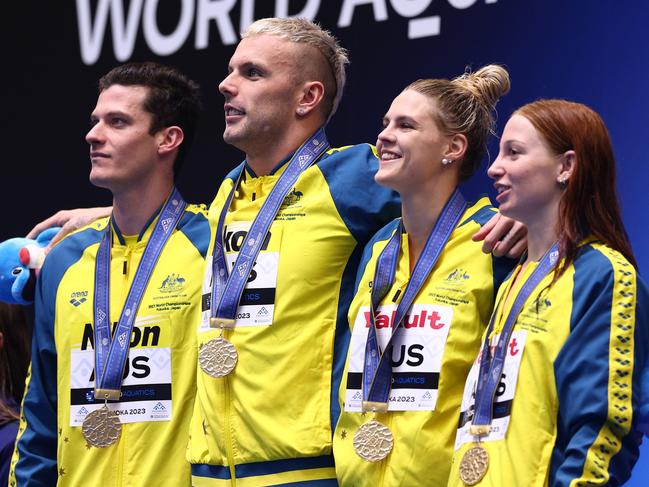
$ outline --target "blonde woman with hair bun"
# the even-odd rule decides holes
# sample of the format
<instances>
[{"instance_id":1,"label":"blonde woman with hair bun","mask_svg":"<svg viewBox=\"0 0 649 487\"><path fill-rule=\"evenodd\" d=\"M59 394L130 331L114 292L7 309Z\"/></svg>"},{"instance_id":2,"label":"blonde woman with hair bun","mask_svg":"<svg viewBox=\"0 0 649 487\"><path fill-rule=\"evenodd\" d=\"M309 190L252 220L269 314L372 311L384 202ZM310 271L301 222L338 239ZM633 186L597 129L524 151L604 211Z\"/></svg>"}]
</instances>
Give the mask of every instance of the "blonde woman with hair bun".
<instances>
[{"instance_id":1,"label":"blonde woman with hair bun","mask_svg":"<svg viewBox=\"0 0 649 487\"><path fill-rule=\"evenodd\" d=\"M352 334L340 391L341 413L334 435L334 452L338 481L342 486L445 486L448 479L465 378L480 347L480 340L491 313L498 284L510 270L513 262L482 253L480 244L470 237L496 213L488 198L466 204L457 186L476 172L485 154L488 137L493 132L495 104L510 88L509 75L502 66L490 65L452 79L424 79L413 82L396 97L384 117L377 143L380 166L374 180L400 193L403 215L379 231L366 247L358 271L356 293L348 314Z\"/></svg>"}]
</instances>

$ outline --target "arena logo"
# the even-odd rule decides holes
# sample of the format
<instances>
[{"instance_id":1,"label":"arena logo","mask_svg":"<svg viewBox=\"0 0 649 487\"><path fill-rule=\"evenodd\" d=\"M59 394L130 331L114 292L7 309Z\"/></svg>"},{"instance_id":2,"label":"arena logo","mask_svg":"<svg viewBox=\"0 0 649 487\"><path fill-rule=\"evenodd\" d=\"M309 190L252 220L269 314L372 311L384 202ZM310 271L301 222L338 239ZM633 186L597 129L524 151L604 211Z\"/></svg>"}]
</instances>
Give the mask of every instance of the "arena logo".
<instances>
[{"instance_id":1,"label":"arena logo","mask_svg":"<svg viewBox=\"0 0 649 487\"><path fill-rule=\"evenodd\" d=\"M181 49L194 29L194 48L198 50L206 49L209 45L210 29L214 21L223 45L234 45L238 40L238 35L231 18L231 13L237 13L240 20L238 31L242 31L255 20L255 2L261 0L180 0L180 14L174 30L168 34L161 32L157 22L158 10L162 5L161 0L129 0L125 13L125 0L76 0L78 28L82 61L87 65L95 64L101 55L109 17L114 57L121 62L127 61L133 53L140 28L148 48L155 54L162 56L170 55ZM414 18L422 15L434 0L343 0L338 17L337 27L344 28L351 26L356 9L362 6L371 6L374 22L388 21L388 3L399 16L409 19L407 36L411 39L439 35L441 31L441 17L437 15ZM274 15L278 17L304 17L314 21L324 0L305 0L301 10L289 12L290 0L275 0ZM455 9L467 9L477 3L494 4L499 0L445 0Z\"/></svg>"}]
</instances>

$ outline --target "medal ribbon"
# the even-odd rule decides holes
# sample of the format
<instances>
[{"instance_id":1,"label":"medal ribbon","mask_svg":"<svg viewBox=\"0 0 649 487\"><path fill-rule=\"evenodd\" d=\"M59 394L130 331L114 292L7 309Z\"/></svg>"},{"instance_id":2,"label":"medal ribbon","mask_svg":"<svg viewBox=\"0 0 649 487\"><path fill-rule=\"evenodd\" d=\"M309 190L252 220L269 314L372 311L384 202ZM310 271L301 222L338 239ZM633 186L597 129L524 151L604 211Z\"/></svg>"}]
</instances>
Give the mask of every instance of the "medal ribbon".
<instances>
[{"instance_id":1,"label":"medal ribbon","mask_svg":"<svg viewBox=\"0 0 649 487\"><path fill-rule=\"evenodd\" d=\"M488 435L492 419L494 398L501 376L507 352L507 348L516 320L528 298L541 281L554 267L558 259L558 243L554 243L552 247L548 250L532 273L525 282L516 296L499 337L493 357L491 355L490 341L489 337L495 324L496 315L505 296L504 292L492 314L486 338L481 351L481 360L475 396L475 415L471 423L472 433L478 436Z\"/></svg>"},{"instance_id":2,"label":"medal ribbon","mask_svg":"<svg viewBox=\"0 0 649 487\"><path fill-rule=\"evenodd\" d=\"M380 349L375 322L375 315L379 305L392 286L396 272L403 228L401 224L377 259L371 295L370 327L366 344L363 378L363 400L369 402L387 404L391 386L392 374L391 360L384 353L389 348L398 332L401 324L423 284L431 272L452 232L457 225L467 206L464 198L457 187L444 207L436 223L414 268L413 272L396 310L391 336L383 352Z\"/></svg>"},{"instance_id":3,"label":"medal ribbon","mask_svg":"<svg viewBox=\"0 0 649 487\"><path fill-rule=\"evenodd\" d=\"M162 250L183 214L186 204L178 190L174 188L162 209L137 269L112 339L111 338L109 305L111 248L111 220L105 231L97 251L95 270L94 299L95 399L119 400L123 372L128 353L132 330L139 305L153 270Z\"/></svg>"},{"instance_id":4,"label":"medal ribbon","mask_svg":"<svg viewBox=\"0 0 649 487\"><path fill-rule=\"evenodd\" d=\"M230 325L221 327L233 327L233 323L245 285L271 225L284 199L301 174L323 154L329 146L323 126L299 148L288 163L286 168L277 181L257 215L244 239L233 267L233 272L228 272L223 243L223 233L225 218L244 171L244 165L240 165L238 176L221 212L217 227L213 251L212 274L212 289L210 306L212 319L225 319L231 321Z\"/></svg>"}]
</instances>

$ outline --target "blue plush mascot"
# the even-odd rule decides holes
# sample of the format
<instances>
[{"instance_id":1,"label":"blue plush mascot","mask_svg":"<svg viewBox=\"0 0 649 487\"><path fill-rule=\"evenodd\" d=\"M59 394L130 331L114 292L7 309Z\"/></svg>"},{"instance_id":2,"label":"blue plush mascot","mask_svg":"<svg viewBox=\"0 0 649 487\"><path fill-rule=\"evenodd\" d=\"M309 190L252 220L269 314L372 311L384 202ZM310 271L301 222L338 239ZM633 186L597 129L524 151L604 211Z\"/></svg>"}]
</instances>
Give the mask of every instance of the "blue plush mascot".
<instances>
[{"instance_id":1,"label":"blue plush mascot","mask_svg":"<svg viewBox=\"0 0 649 487\"><path fill-rule=\"evenodd\" d=\"M30 269L40 268L45 257L44 249L58 232L60 228L56 227L45 230L35 240L24 238L13 238L0 243L0 301L11 304L27 305L33 303L22 295L30 277Z\"/></svg>"}]
</instances>

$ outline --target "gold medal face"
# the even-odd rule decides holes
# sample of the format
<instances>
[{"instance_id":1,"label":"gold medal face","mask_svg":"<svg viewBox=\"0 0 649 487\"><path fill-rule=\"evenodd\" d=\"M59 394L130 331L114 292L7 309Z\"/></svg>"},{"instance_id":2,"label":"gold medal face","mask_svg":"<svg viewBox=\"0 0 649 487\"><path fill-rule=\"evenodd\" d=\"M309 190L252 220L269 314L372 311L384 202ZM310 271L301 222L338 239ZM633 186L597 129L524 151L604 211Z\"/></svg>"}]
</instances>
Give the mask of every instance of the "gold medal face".
<instances>
[{"instance_id":1,"label":"gold medal face","mask_svg":"<svg viewBox=\"0 0 649 487\"><path fill-rule=\"evenodd\" d=\"M236 365L238 357L237 351L234 345L229 341L221 337L210 340L203 344L199 352L199 364L204 373L214 378L219 378L224 377L231 373Z\"/></svg>"},{"instance_id":2,"label":"gold medal face","mask_svg":"<svg viewBox=\"0 0 649 487\"><path fill-rule=\"evenodd\" d=\"M104 406L101 408L91 412L84 418L82 425L82 433L89 445L100 448L104 448L112 445L119 440L121 433L121 423L116 413Z\"/></svg>"},{"instance_id":3,"label":"gold medal face","mask_svg":"<svg viewBox=\"0 0 649 487\"><path fill-rule=\"evenodd\" d=\"M390 431L386 426L374 419L362 425L358 430L354 436L353 443L356 453L365 460L371 462L377 462L387 457L390 453L393 447L393 437Z\"/></svg>"},{"instance_id":4,"label":"gold medal face","mask_svg":"<svg viewBox=\"0 0 649 487\"><path fill-rule=\"evenodd\" d=\"M475 445L466 451L462 459L459 467L461 480L467 485L475 485L484 477L487 471L489 462L489 458L487 450L480 445Z\"/></svg>"}]
</instances>

